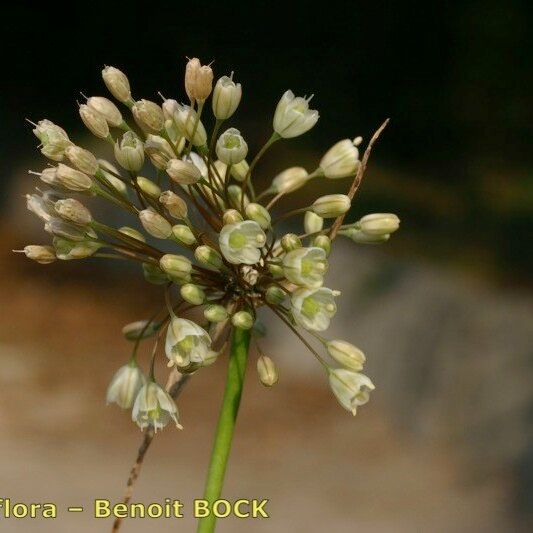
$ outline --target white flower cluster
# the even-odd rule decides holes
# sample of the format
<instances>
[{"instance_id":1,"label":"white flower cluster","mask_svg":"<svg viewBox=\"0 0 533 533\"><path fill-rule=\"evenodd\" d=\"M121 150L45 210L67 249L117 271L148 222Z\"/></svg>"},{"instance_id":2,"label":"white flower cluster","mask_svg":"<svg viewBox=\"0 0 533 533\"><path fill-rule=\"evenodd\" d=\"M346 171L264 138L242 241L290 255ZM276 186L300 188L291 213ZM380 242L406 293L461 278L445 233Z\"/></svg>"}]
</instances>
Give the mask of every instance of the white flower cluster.
<instances>
[{"instance_id":1,"label":"white flower cluster","mask_svg":"<svg viewBox=\"0 0 533 533\"><path fill-rule=\"evenodd\" d=\"M359 138L341 140L326 152L311 173L297 166L282 170L262 193L256 194L259 161L274 143L304 134L316 125L320 114L309 108L310 98L296 97L291 90L284 93L274 111L272 135L254 157L248 160L249 146L239 129L231 127L221 132L222 125L234 116L242 96L242 87L229 76L223 76L213 85L213 70L195 58L188 62L184 78L187 104L168 98L161 103L133 97L127 76L117 68L105 67L101 75L111 95L131 113L132 121L110 100L101 96L91 97L79 107L80 118L93 135L112 145L116 164L100 159L71 140L65 130L48 120L39 121L34 128L43 155L58 164L33 173L42 181L36 192L27 196L27 208L44 221L44 228L52 237L51 245L27 245L22 252L41 264L92 257L138 261L147 282L164 286L165 306L157 317L125 326L123 335L135 344L129 362L117 371L109 387L106 400L131 411L133 420L141 427L163 428L170 420L180 427L174 398L155 380L154 367L159 339L166 331L165 354L173 373L190 374L213 363L222 352L232 327L261 332L256 316L262 307L273 312L294 332L301 336L300 328L313 337L339 366L334 367L306 341L307 345L326 370L332 391L343 407L355 414L357 407L367 402L373 383L361 372L365 358L360 350L346 341L321 338L337 311L335 299L340 293L324 286L332 242L338 233L358 243L384 243L400 225L395 214L368 214L353 224L341 224L350 207L353 194L328 194L301 208L285 213L276 211L278 200L316 178L360 180ZM93 195L135 216L138 225L116 228L96 219L78 198ZM261 352L257 362L258 377L266 387L279 381L275 362ZM145 377L136 358L140 341L155 336L150 373ZM277 239L283 221L291 216L303 216L303 232L299 235L288 233ZM186 310L198 306L203 310L203 320L196 322L183 317ZM213 127L206 129L206 101L212 93ZM175 247L176 253L164 253L157 244L161 240ZM203 223L194 223L189 211L196 211Z\"/></svg>"}]
</instances>

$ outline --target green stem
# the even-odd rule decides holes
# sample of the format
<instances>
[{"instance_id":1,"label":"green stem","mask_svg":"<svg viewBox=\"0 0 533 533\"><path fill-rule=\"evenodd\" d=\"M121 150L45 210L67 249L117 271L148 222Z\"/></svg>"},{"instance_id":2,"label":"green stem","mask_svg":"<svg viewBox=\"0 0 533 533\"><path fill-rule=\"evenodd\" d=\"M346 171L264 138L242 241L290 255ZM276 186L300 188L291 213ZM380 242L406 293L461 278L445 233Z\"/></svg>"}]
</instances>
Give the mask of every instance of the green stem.
<instances>
[{"instance_id":1,"label":"green stem","mask_svg":"<svg viewBox=\"0 0 533 533\"><path fill-rule=\"evenodd\" d=\"M205 488L204 499L208 501L210 509L215 501L220 498L235 425L241 398L250 339L250 331L234 328L232 343L230 354L227 380L212 453ZM200 518L198 525L197 533L211 533L215 530L216 516L211 512L207 517Z\"/></svg>"}]
</instances>

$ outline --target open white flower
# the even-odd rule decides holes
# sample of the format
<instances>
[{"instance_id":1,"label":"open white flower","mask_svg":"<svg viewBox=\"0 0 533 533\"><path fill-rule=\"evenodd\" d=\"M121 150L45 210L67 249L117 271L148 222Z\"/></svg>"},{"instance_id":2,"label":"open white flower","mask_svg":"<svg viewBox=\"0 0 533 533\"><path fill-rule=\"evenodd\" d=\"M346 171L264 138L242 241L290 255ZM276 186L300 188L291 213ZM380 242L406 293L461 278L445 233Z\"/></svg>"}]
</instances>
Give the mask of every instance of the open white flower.
<instances>
[{"instance_id":1,"label":"open white flower","mask_svg":"<svg viewBox=\"0 0 533 533\"><path fill-rule=\"evenodd\" d=\"M225 120L229 118L233 115L237 108L241 99L242 91L241 84L233 82L232 77L222 76L216 83L213 93L212 106L215 117L219 120Z\"/></svg>"},{"instance_id":2,"label":"open white flower","mask_svg":"<svg viewBox=\"0 0 533 533\"><path fill-rule=\"evenodd\" d=\"M369 400L369 392L375 389L375 387L370 379L366 375L346 369L330 369L329 374L329 382L332 390L341 405L355 416L357 407L366 404Z\"/></svg>"},{"instance_id":3,"label":"open white flower","mask_svg":"<svg viewBox=\"0 0 533 533\"><path fill-rule=\"evenodd\" d=\"M316 247L303 248L302 246L286 253L283 259L283 266L285 277L294 284L310 288L319 288L323 283L323 279L328 267L328 263L324 249Z\"/></svg>"},{"instance_id":4,"label":"open white flower","mask_svg":"<svg viewBox=\"0 0 533 533\"><path fill-rule=\"evenodd\" d=\"M244 264L251 265L257 263L261 256L260 250L264 245L266 241L266 235L257 222L250 220L245 221L225 225L220 232L219 237L219 243L221 251L226 260L233 264Z\"/></svg>"},{"instance_id":5,"label":"open white flower","mask_svg":"<svg viewBox=\"0 0 533 533\"><path fill-rule=\"evenodd\" d=\"M146 380L141 370L136 363L131 363L123 366L117 370L113 377L107 390L107 394L106 399L107 403L115 403L123 409L128 409L132 407L137 396L140 390L146 382Z\"/></svg>"},{"instance_id":6,"label":"open white flower","mask_svg":"<svg viewBox=\"0 0 533 533\"><path fill-rule=\"evenodd\" d=\"M41 153L46 156L46 157L55 161L62 161L64 157L65 148L73 144L70 140L65 130L49 120L45 119L38 122L33 131L36 136L41 142Z\"/></svg>"},{"instance_id":7,"label":"open white flower","mask_svg":"<svg viewBox=\"0 0 533 533\"><path fill-rule=\"evenodd\" d=\"M358 165L359 150L350 139L345 139L338 142L331 148L330 148L322 158L319 165L323 172L326 178L334 179L347 177L354 174Z\"/></svg>"},{"instance_id":8,"label":"open white flower","mask_svg":"<svg viewBox=\"0 0 533 533\"><path fill-rule=\"evenodd\" d=\"M219 138L216 145L216 152L219 159L226 165L233 165L239 163L246 157L248 150L247 144L241 135L239 130L235 128L228 128Z\"/></svg>"},{"instance_id":9,"label":"open white flower","mask_svg":"<svg viewBox=\"0 0 533 533\"><path fill-rule=\"evenodd\" d=\"M284 93L277 106L273 121L273 128L276 133L283 138L291 138L301 135L306 132L314 126L318 120L319 116L318 111L309 109L309 102L311 98L295 97L293 91L289 90Z\"/></svg>"},{"instance_id":10,"label":"open white flower","mask_svg":"<svg viewBox=\"0 0 533 533\"><path fill-rule=\"evenodd\" d=\"M177 103L173 110L173 118L180 133L183 136L190 140L194 146L201 146L206 144L207 138L207 134L204 126L198 117L196 111L189 106Z\"/></svg>"},{"instance_id":11,"label":"open white flower","mask_svg":"<svg viewBox=\"0 0 533 533\"><path fill-rule=\"evenodd\" d=\"M211 350L211 339L208 333L201 327L192 321L182 318L177 317L172 319L167 331L165 347L165 352L168 359L180 369L184 369L192 365L202 365L208 356Z\"/></svg>"},{"instance_id":12,"label":"open white flower","mask_svg":"<svg viewBox=\"0 0 533 533\"><path fill-rule=\"evenodd\" d=\"M122 167L129 171L136 172L141 169L144 163L144 147L143 143L134 132L128 131L123 135L121 139L117 139L114 145L114 154L117 161Z\"/></svg>"},{"instance_id":13,"label":"open white flower","mask_svg":"<svg viewBox=\"0 0 533 533\"><path fill-rule=\"evenodd\" d=\"M178 429L183 429L178 420L178 410L175 403L169 394L161 387L157 383L150 381L141 388L134 402L132 413L132 420L142 429L152 426L156 432L166 426L170 420L174 421Z\"/></svg>"},{"instance_id":14,"label":"open white flower","mask_svg":"<svg viewBox=\"0 0 533 533\"><path fill-rule=\"evenodd\" d=\"M308 330L317 331L325 331L329 326L331 318L336 314L337 308L333 298L341 293L324 287L315 289L302 288L294 291L291 296L291 308L292 314L297 324Z\"/></svg>"}]
</instances>

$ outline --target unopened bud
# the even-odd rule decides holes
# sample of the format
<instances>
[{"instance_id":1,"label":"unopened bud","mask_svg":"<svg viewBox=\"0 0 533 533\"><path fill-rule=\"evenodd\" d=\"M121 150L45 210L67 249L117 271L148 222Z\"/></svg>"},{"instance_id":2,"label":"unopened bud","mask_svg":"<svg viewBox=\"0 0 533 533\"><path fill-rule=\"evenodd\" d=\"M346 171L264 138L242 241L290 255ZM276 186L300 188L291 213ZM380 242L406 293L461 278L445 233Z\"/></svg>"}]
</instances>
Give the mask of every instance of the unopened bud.
<instances>
[{"instance_id":1,"label":"unopened bud","mask_svg":"<svg viewBox=\"0 0 533 533\"><path fill-rule=\"evenodd\" d=\"M220 322L224 321L228 319L229 315L227 311L223 306L215 304L206 306L204 310L204 316L208 321L213 322Z\"/></svg>"},{"instance_id":2,"label":"unopened bud","mask_svg":"<svg viewBox=\"0 0 533 533\"><path fill-rule=\"evenodd\" d=\"M133 228L125 226L120 228L119 229L118 231L130 237L140 241L142 242L146 242L146 240L143 234Z\"/></svg>"},{"instance_id":3,"label":"unopened bud","mask_svg":"<svg viewBox=\"0 0 533 533\"><path fill-rule=\"evenodd\" d=\"M233 82L232 77L223 76L216 83L213 93L212 106L215 117L219 120L225 120L229 118L233 115L237 108L241 99L242 93L241 84Z\"/></svg>"},{"instance_id":4,"label":"unopened bud","mask_svg":"<svg viewBox=\"0 0 533 533\"><path fill-rule=\"evenodd\" d=\"M177 159L170 159L167 164L166 171L172 180L179 184L186 185L197 183L202 177L201 173L197 166L190 162Z\"/></svg>"},{"instance_id":5,"label":"unopened bud","mask_svg":"<svg viewBox=\"0 0 533 533\"><path fill-rule=\"evenodd\" d=\"M326 256L330 256L329 255L331 251L331 242L330 238L326 235L317 235L313 240L313 246L316 247L321 248L326 252Z\"/></svg>"},{"instance_id":6,"label":"unopened bud","mask_svg":"<svg viewBox=\"0 0 533 533\"><path fill-rule=\"evenodd\" d=\"M143 131L147 133L157 134L163 131L165 119L160 105L148 100L142 99L134 103L131 109L134 119Z\"/></svg>"},{"instance_id":7,"label":"unopened bud","mask_svg":"<svg viewBox=\"0 0 533 533\"><path fill-rule=\"evenodd\" d=\"M196 239L193 233L189 227L185 225L174 225L172 228L172 233L177 242L184 245L189 246L195 243Z\"/></svg>"},{"instance_id":8,"label":"unopened bud","mask_svg":"<svg viewBox=\"0 0 533 533\"><path fill-rule=\"evenodd\" d=\"M87 175L82 172L71 168L61 163L59 163L57 168L56 175L57 182L62 186L71 191L80 192L88 191L92 187L93 183L92 179Z\"/></svg>"},{"instance_id":9,"label":"unopened bud","mask_svg":"<svg viewBox=\"0 0 533 533\"><path fill-rule=\"evenodd\" d=\"M127 77L123 72L116 68L111 66L106 66L102 71L102 75L104 82L108 89L115 98L124 104L128 104L132 101L129 81Z\"/></svg>"},{"instance_id":10,"label":"unopened bud","mask_svg":"<svg viewBox=\"0 0 533 533\"><path fill-rule=\"evenodd\" d=\"M244 159L238 163L231 166L230 173L235 180L240 182L244 182L248 174L249 168L248 162Z\"/></svg>"},{"instance_id":11,"label":"unopened bud","mask_svg":"<svg viewBox=\"0 0 533 533\"><path fill-rule=\"evenodd\" d=\"M252 328L254 323L253 315L247 311L239 311L233 315L231 319L232 324L236 327L241 329L248 330Z\"/></svg>"},{"instance_id":12,"label":"unopened bud","mask_svg":"<svg viewBox=\"0 0 533 533\"><path fill-rule=\"evenodd\" d=\"M144 339L148 338L152 336L157 332L159 328L159 324L157 322L146 320L141 320L130 323L123 327L122 332L125 338L130 341L136 341L140 339Z\"/></svg>"},{"instance_id":13,"label":"unopened bud","mask_svg":"<svg viewBox=\"0 0 533 533\"><path fill-rule=\"evenodd\" d=\"M200 120L196 112L190 106L177 104L176 105L173 111L173 118L180 134L190 140L194 146L202 146L206 144L207 138L207 134L204 126Z\"/></svg>"},{"instance_id":14,"label":"unopened bud","mask_svg":"<svg viewBox=\"0 0 533 533\"><path fill-rule=\"evenodd\" d=\"M267 289L265 293L265 298L267 302L273 305L280 305L285 299L285 292L279 286L275 285L270 285Z\"/></svg>"},{"instance_id":15,"label":"unopened bud","mask_svg":"<svg viewBox=\"0 0 533 533\"><path fill-rule=\"evenodd\" d=\"M280 242L282 247L285 252L289 252L298 248L302 248L302 243L299 237L294 234L290 233L283 236Z\"/></svg>"},{"instance_id":16,"label":"unopened bud","mask_svg":"<svg viewBox=\"0 0 533 533\"><path fill-rule=\"evenodd\" d=\"M192 269L192 265L189 259L184 256L172 254L165 254L160 258L159 263L162 270L172 278L181 281L188 281L190 278L190 274Z\"/></svg>"},{"instance_id":17,"label":"unopened bud","mask_svg":"<svg viewBox=\"0 0 533 533\"><path fill-rule=\"evenodd\" d=\"M136 181L137 185L142 192L146 195L152 198L157 198L161 195L161 190L159 186L152 181L142 176L137 176Z\"/></svg>"},{"instance_id":18,"label":"unopened bud","mask_svg":"<svg viewBox=\"0 0 533 533\"><path fill-rule=\"evenodd\" d=\"M54 206L55 210L59 216L65 220L72 222L79 225L87 225L93 220L90 212L82 203L75 199L69 198L67 199L62 199L57 201Z\"/></svg>"},{"instance_id":19,"label":"unopened bud","mask_svg":"<svg viewBox=\"0 0 533 533\"><path fill-rule=\"evenodd\" d=\"M159 202L166 207L171 216L178 219L183 219L187 217L188 210L186 202L174 192L169 190L162 193L159 197Z\"/></svg>"},{"instance_id":20,"label":"unopened bud","mask_svg":"<svg viewBox=\"0 0 533 533\"><path fill-rule=\"evenodd\" d=\"M144 148L154 166L159 169L162 170L166 169L169 162L175 155L171 145L164 138L157 135L149 134L144 144Z\"/></svg>"},{"instance_id":21,"label":"unopened bud","mask_svg":"<svg viewBox=\"0 0 533 533\"><path fill-rule=\"evenodd\" d=\"M162 271L158 266L151 263L143 263L142 267L145 280L151 283L156 285L160 285L168 283L169 279L165 272Z\"/></svg>"},{"instance_id":22,"label":"unopened bud","mask_svg":"<svg viewBox=\"0 0 533 533\"><path fill-rule=\"evenodd\" d=\"M101 243L93 241L73 241L54 236L53 243L57 258L61 260L77 260L86 258L91 256L102 247Z\"/></svg>"},{"instance_id":23,"label":"unopened bud","mask_svg":"<svg viewBox=\"0 0 533 533\"><path fill-rule=\"evenodd\" d=\"M268 263L268 269L269 271L275 279L278 279L284 277L284 271L281 265L275 264L270 263L269 265Z\"/></svg>"},{"instance_id":24,"label":"unopened bud","mask_svg":"<svg viewBox=\"0 0 533 533\"><path fill-rule=\"evenodd\" d=\"M193 58L188 61L185 71L185 89L188 96L191 101L199 100L200 101L204 101L212 92L213 72L210 66L206 65L202 66L198 58Z\"/></svg>"},{"instance_id":25,"label":"unopened bud","mask_svg":"<svg viewBox=\"0 0 533 533\"><path fill-rule=\"evenodd\" d=\"M116 127L120 126L124 122L120 111L115 104L108 99L104 97L90 97L87 101L87 105L102 115L105 119L108 122L109 126Z\"/></svg>"},{"instance_id":26,"label":"unopened bud","mask_svg":"<svg viewBox=\"0 0 533 533\"><path fill-rule=\"evenodd\" d=\"M339 231L339 234L345 236L349 238L354 242L360 244L380 244L385 242L390 239L390 234L380 235L370 235L365 233L361 230L354 227L350 227Z\"/></svg>"},{"instance_id":27,"label":"unopened bud","mask_svg":"<svg viewBox=\"0 0 533 533\"><path fill-rule=\"evenodd\" d=\"M323 227L324 219L316 214L312 211L306 211L304 219L304 228L306 233L311 234L316 233L321 231Z\"/></svg>"},{"instance_id":28,"label":"unopened bud","mask_svg":"<svg viewBox=\"0 0 533 533\"><path fill-rule=\"evenodd\" d=\"M362 351L349 342L341 340L333 340L326 343L326 347L330 356L342 365L349 369L357 371L362 370L365 361L365 357Z\"/></svg>"},{"instance_id":29,"label":"unopened bud","mask_svg":"<svg viewBox=\"0 0 533 533\"><path fill-rule=\"evenodd\" d=\"M191 283L186 284L181 286L180 293L184 300L194 305L201 305L205 300L206 296L204 292L200 287L196 285Z\"/></svg>"},{"instance_id":30,"label":"unopened bud","mask_svg":"<svg viewBox=\"0 0 533 533\"><path fill-rule=\"evenodd\" d=\"M261 355L257 361L257 367L258 375L260 380L263 385L269 387L274 385L278 382L279 376L277 368L274 362L269 356Z\"/></svg>"},{"instance_id":31,"label":"unopened bud","mask_svg":"<svg viewBox=\"0 0 533 533\"><path fill-rule=\"evenodd\" d=\"M240 212L235 209L229 209L224 212L223 217L223 221L224 225L232 224L236 223L241 222L244 220Z\"/></svg>"},{"instance_id":32,"label":"unopened bud","mask_svg":"<svg viewBox=\"0 0 533 533\"><path fill-rule=\"evenodd\" d=\"M65 155L76 168L78 170L92 177L97 172L99 165L95 156L89 151L74 145L70 145L65 150Z\"/></svg>"},{"instance_id":33,"label":"unopened bud","mask_svg":"<svg viewBox=\"0 0 533 533\"><path fill-rule=\"evenodd\" d=\"M23 250L16 250L16 252L23 252L28 258L33 260L41 264L50 264L56 260L56 256L53 247L49 246L33 245L26 245Z\"/></svg>"},{"instance_id":34,"label":"unopened bud","mask_svg":"<svg viewBox=\"0 0 533 533\"><path fill-rule=\"evenodd\" d=\"M338 142L331 148L326 153L322 158L319 166L325 177L333 179L342 178L355 174L359 164L358 158L360 153L354 143L349 139L345 139Z\"/></svg>"},{"instance_id":35,"label":"unopened bud","mask_svg":"<svg viewBox=\"0 0 533 533\"><path fill-rule=\"evenodd\" d=\"M239 185L233 184L228 187L227 190L230 203L234 208L239 209L241 208L242 198L243 193L242 189ZM244 198L244 206L248 205L249 201L248 197L245 193Z\"/></svg>"},{"instance_id":36,"label":"unopened bud","mask_svg":"<svg viewBox=\"0 0 533 533\"><path fill-rule=\"evenodd\" d=\"M45 224L44 230L55 236L72 241L79 242L87 240L88 237L94 238L96 236L92 230L80 227L69 222L66 222L58 218L53 218Z\"/></svg>"},{"instance_id":37,"label":"unopened bud","mask_svg":"<svg viewBox=\"0 0 533 533\"><path fill-rule=\"evenodd\" d=\"M195 258L201 263L206 266L208 266L217 270L223 265L223 261L221 255L214 249L206 245L203 245L196 248L194 252Z\"/></svg>"},{"instance_id":38,"label":"unopened bud","mask_svg":"<svg viewBox=\"0 0 533 533\"><path fill-rule=\"evenodd\" d=\"M271 217L269 213L266 208L259 204L255 203L249 203L246 207L245 211L247 218L253 220L259 224L262 229L268 229L271 224Z\"/></svg>"},{"instance_id":39,"label":"unopened bud","mask_svg":"<svg viewBox=\"0 0 533 533\"><path fill-rule=\"evenodd\" d=\"M400 222L399 218L395 214L387 213L376 213L367 215L361 218L358 223L359 228L367 235L380 236L390 234L398 230Z\"/></svg>"},{"instance_id":40,"label":"unopened bud","mask_svg":"<svg viewBox=\"0 0 533 533\"><path fill-rule=\"evenodd\" d=\"M324 218L335 218L345 213L350 209L351 201L347 195L339 194L331 194L333 195L328 195L318 198L313 204L311 208L314 213Z\"/></svg>"},{"instance_id":41,"label":"unopened bud","mask_svg":"<svg viewBox=\"0 0 533 533\"><path fill-rule=\"evenodd\" d=\"M103 115L96 111L92 108L85 104L79 106L79 113L82 120L86 127L97 137L105 139L109 137L109 127L107 122Z\"/></svg>"},{"instance_id":42,"label":"unopened bud","mask_svg":"<svg viewBox=\"0 0 533 533\"><path fill-rule=\"evenodd\" d=\"M161 239L167 239L171 234L172 226L166 219L151 209L147 209L140 211L139 216L142 225L147 232L154 237Z\"/></svg>"},{"instance_id":43,"label":"unopened bud","mask_svg":"<svg viewBox=\"0 0 533 533\"><path fill-rule=\"evenodd\" d=\"M309 176L306 170L302 167L290 167L279 174L273 179L271 187L273 191L278 194L281 193L288 193L296 190L303 186L309 179Z\"/></svg>"}]
</instances>

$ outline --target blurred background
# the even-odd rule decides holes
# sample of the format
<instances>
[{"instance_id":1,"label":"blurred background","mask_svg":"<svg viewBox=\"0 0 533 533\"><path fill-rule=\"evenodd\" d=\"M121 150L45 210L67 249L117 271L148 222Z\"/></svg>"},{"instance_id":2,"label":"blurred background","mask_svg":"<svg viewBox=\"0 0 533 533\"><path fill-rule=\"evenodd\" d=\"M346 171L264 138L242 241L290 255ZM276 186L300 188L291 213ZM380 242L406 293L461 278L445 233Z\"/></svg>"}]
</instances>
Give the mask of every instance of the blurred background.
<instances>
[{"instance_id":1,"label":"blurred background","mask_svg":"<svg viewBox=\"0 0 533 533\"><path fill-rule=\"evenodd\" d=\"M64 512L67 505L90 505L93 498L119 499L142 436L126 414L104 404L106 386L115 369L125 361L131 348L119 332L124 323L150 316L161 302L161 289L146 284L138 270L96 259L39 266L9 251L48 240L38 221L26 211L23 196L35 183L26 170L45 167L26 119L48 118L68 129L71 139L104 155L110 151L88 135L75 110L80 94L108 96L99 74L104 64L118 66L128 74L136 97L158 101L157 93L183 100L182 74L186 56L212 61L217 77L233 71L245 94L233 121L255 152L270 135L271 117L279 96L289 87L297 94L315 94L312 107L320 110L320 123L307 135L275 146L259 167L256 188L260 190L281 170L296 163L311 170L326 149L339 139L361 135L367 140L387 116L392 120L374 150L366 177L349 216L352 221L369 212L397 212L402 228L384 247L366 247L339 240L327 284L344 291L331 335L349 338L368 354L367 372L378 386L369 404L353 419L337 405L316 362L282 325L264 316L270 332L266 346L281 368L281 380L272 390L263 390L250 367L227 482L226 497L270 498L271 519L262 521L221 520L220 532L354 532L491 532L530 530L533 492L533 299L531 279L531 225L533 218L532 83L532 19L530 2L485 0L456 2L361 2L291 5L272 2L170 5L83 4L55 11L24 3L12 4L2 19L3 90L0 101L2 174L0 248L0 425L1 497L28 502L56 502L62 512L58 521L0 521L0 531L107 531L111 524ZM170 497L189 501L200 496L225 375L223 360L194 378L179 402L185 430L178 434L170 428L159 435L147 458L133 500L151 502ZM159 519L148 523L152 531L194 530L191 517L179 521ZM317 182L291 200L298 208L333 187ZM145 531L147 521L129 520L123 531ZM126 223L103 209L98 215L115 225Z\"/></svg>"}]
</instances>

